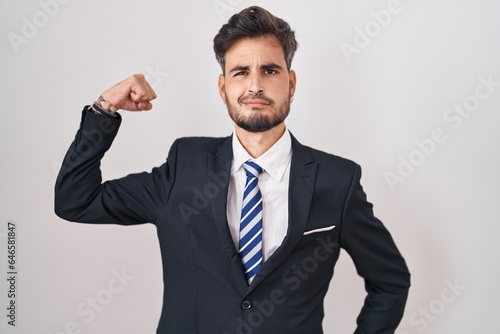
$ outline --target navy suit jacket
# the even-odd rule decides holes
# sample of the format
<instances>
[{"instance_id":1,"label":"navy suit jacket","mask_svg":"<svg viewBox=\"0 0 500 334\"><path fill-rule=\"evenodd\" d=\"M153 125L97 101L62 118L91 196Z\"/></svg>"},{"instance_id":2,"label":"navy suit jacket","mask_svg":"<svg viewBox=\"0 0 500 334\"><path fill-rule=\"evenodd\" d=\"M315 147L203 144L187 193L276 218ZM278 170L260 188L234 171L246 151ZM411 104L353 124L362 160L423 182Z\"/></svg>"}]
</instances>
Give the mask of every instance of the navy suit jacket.
<instances>
[{"instance_id":1,"label":"navy suit jacket","mask_svg":"<svg viewBox=\"0 0 500 334\"><path fill-rule=\"evenodd\" d=\"M219 334L248 333L261 334L322 334L323 304L341 247L349 253L360 276L364 278L367 296L358 318L355 333L393 333L402 317L410 283L410 276L404 260L384 225L376 218L360 184L361 170L356 163L302 145L292 136L292 156L289 186L289 227L283 243L265 263L251 284L247 284L241 262L229 231L226 215L227 192L232 158L231 138L181 138L173 143L165 163L149 172L138 173L102 183L100 161L111 145L121 122L120 118L113 120L94 114L85 107L80 128L64 159L55 187L55 213L69 221L99 224L113 223L126 225L152 223L156 225L162 255L164 284L163 307L157 333L165 334L180 333Z\"/></svg>"}]
</instances>

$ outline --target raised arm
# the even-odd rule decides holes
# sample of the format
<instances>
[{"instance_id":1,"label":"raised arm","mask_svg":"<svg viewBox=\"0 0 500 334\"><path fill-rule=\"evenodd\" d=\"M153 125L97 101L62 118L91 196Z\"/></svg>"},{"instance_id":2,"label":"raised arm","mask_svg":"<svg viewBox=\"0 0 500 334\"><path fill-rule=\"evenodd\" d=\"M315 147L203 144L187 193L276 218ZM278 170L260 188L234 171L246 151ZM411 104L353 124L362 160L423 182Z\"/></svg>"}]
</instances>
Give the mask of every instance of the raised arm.
<instances>
[{"instance_id":1,"label":"raised arm","mask_svg":"<svg viewBox=\"0 0 500 334\"><path fill-rule=\"evenodd\" d=\"M103 223L134 224L154 221L167 199L174 174L173 161L168 162L148 173L132 174L117 180L102 182L100 167L100 162L106 152L110 147L118 131L121 121L121 117L116 111L120 109L134 111L148 110L152 108L151 101L157 96L142 74L134 75L115 85L103 93L93 106L86 106L82 112L81 124L73 142L70 146L63 161L55 186L55 211L57 215L66 220L89 223ZM175 151L175 143L170 151Z\"/></svg>"}]
</instances>

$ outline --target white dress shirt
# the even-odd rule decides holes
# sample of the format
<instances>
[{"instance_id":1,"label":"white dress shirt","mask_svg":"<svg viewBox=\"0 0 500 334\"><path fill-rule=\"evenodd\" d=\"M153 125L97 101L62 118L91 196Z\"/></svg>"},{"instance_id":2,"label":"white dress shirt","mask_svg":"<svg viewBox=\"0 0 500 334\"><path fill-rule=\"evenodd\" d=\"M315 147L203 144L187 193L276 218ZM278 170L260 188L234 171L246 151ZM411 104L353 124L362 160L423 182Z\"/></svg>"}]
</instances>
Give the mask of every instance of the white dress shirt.
<instances>
[{"instance_id":1,"label":"white dress shirt","mask_svg":"<svg viewBox=\"0 0 500 334\"><path fill-rule=\"evenodd\" d=\"M282 243L287 233L288 223L288 197L290 166L292 152L291 145L291 135L287 129L281 138L267 151L259 157L255 159L251 157L241 144L234 132L232 139L233 157L229 185L226 210L229 227L236 249L239 250L239 237L241 214L244 188L246 181L246 174L243 166L244 162L251 160L258 164L264 171L259 175L258 184L263 198L263 232L262 236L264 261L266 261Z\"/></svg>"}]
</instances>

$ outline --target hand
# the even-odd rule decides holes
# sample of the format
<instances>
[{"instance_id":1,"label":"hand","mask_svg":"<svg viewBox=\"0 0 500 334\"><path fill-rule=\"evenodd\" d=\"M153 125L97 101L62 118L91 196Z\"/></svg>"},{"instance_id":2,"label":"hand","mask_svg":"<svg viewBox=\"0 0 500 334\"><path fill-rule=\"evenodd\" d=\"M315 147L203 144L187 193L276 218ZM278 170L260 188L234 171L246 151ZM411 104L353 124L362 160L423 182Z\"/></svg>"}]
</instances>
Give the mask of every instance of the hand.
<instances>
[{"instance_id":1,"label":"hand","mask_svg":"<svg viewBox=\"0 0 500 334\"><path fill-rule=\"evenodd\" d=\"M144 75L140 74L135 74L110 88L100 95L105 99L106 102L101 102L101 104L104 109L108 109L114 112L120 109L131 111L138 111L151 110L152 106L151 101L157 97L155 92L145 79Z\"/></svg>"}]
</instances>

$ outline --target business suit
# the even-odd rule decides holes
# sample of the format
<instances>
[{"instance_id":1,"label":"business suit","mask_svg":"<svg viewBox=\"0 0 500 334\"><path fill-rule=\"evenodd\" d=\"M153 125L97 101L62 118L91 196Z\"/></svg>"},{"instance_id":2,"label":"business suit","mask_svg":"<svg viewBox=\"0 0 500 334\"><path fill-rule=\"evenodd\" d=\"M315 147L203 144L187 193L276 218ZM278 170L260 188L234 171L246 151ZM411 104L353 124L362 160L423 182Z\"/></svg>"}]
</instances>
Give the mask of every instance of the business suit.
<instances>
[{"instance_id":1,"label":"business suit","mask_svg":"<svg viewBox=\"0 0 500 334\"><path fill-rule=\"evenodd\" d=\"M119 128L120 119L112 120L94 114L84 109L81 126L64 160L55 188L55 211L62 218L73 221L92 223L136 224L150 222L156 224L162 257L164 276L163 310L157 333L204 333L208 334L243 333L322 333L323 302L341 246L351 255L358 272L365 280L368 297L359 317L356 333L393 333L402 316L409 286L409 272L389 233L375 217L360 185L361 172L359 166L350 161L309 148L292 138L292 157L289 186L289 228L283 243L265 263L249 287L246 281L241 262L231 237L226 218L226 204L229 174L232 159L231 138L185 138L176 140L171 147L166 163L148 173L139 173L101 184L99 162L110 146Z\"/></svg>"}]
</instances>

